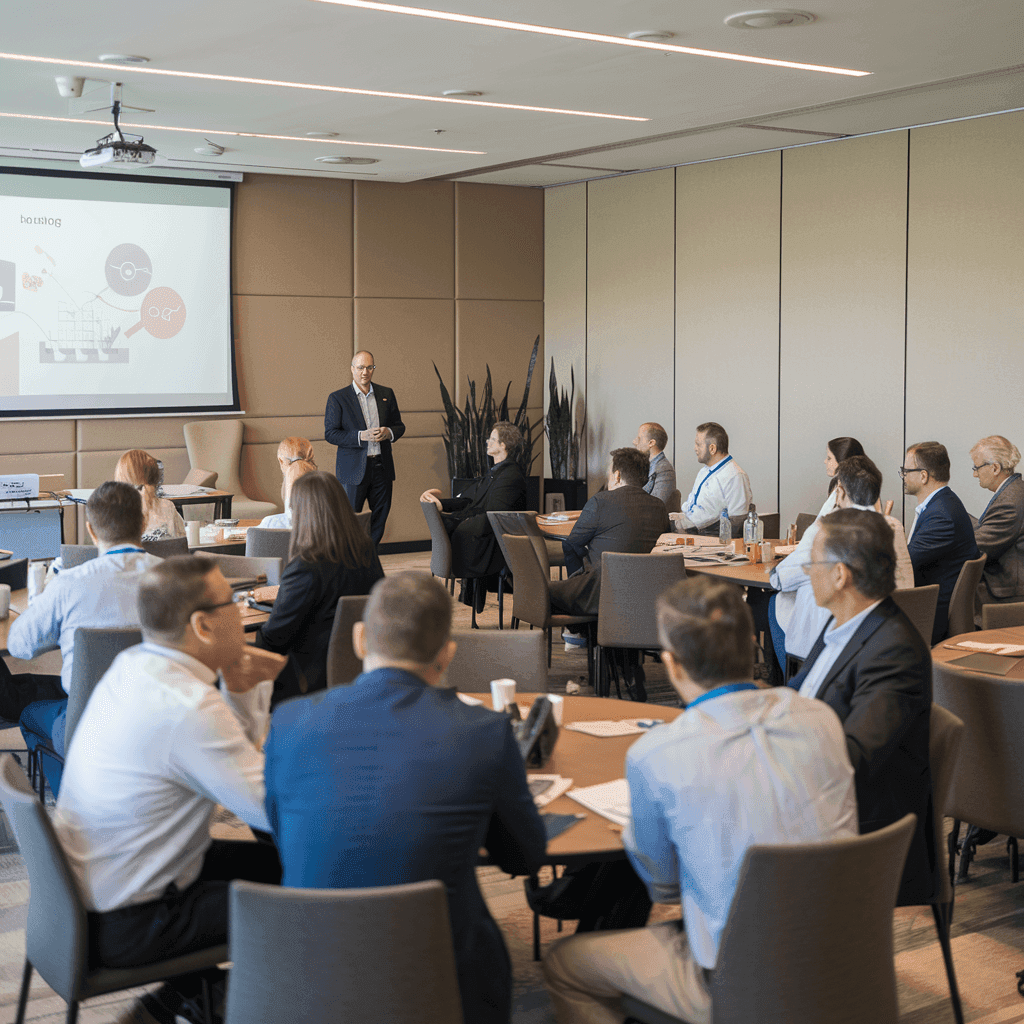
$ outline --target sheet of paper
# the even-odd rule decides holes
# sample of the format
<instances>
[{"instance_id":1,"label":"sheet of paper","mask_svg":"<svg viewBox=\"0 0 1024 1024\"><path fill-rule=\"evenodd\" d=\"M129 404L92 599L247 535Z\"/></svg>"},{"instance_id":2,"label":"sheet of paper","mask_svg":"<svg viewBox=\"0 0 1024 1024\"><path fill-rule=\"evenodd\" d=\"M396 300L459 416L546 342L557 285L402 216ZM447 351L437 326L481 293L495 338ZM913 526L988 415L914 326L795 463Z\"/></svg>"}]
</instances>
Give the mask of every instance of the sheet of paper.
<instances>
[{"instance_id":1,"label":"sheet of paper","mask_svg":"<svg viewBox=\"0 0 1024 1024\"><path fill-rule=\"evenodd\" d=\"M627 782L624 778L607 783L573 789L566 794L588 809L621 826L627 825L631 818L630 794Z\"/></svg>"},{"instance_id":2,"label":"sheet of paper","mask_svg":"<svg viewBox=\"0 0 1024 1024\"><path fill-rule=\"evenodd\" d=\"M183 497L201 493L203 492L197 485L187 484L163 484L160 489L160 493L166 497Z\"/></svg>"},{"instance_id":3,"label":"sheet of paper","mask_svg":"<svg viewBox=\"0 0 1024 1024\"><path fill-rule=\"evenodd\" d=\"M955 645L949 645L959 648L1011 657L1024 657L1024 645L1016 644L987 643L976 641L962 641Z\"/></svg>"},{"instance_id":4,"label":"sheet of paper","mask_svg":"<svg viewBox=\"0 0 1024 1024\"><path fill-rule=\"evenodd\" d=\"M563 728L599 738L617 737L641 733L646 731L636 724L636 720L599 720L595 721L585 721L566 724Z\"/></svg>"},{"instance_id":5,"label":"sheet of paper","mask_svg":"<svg viewBox=\"0 0 1024 1024\"><path fill-rule=\"evenodd\" d=\"M527 778L534 796L534 802L538 808L543 807L564 794L572 785L572 779L550 774L529 773ZM539 792L534 792L535 783L546 784Z\"/></svg>"}]
</instances>

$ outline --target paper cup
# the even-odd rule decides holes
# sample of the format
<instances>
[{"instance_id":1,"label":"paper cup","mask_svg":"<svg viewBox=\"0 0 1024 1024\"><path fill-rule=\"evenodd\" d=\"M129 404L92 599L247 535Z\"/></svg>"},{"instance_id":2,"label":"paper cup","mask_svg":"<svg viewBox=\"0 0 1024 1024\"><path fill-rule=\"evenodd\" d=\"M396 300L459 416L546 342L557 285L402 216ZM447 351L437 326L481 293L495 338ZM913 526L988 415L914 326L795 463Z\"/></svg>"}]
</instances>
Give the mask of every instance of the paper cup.
<instances>
[{"instance_id":1,"label":"paper cup","mask_svg":"<svg viewBox=\"0 0 1024 1024\"><path fill-rule=\"evenodd\" d=\"M548 694L546 695L552 706L553 713L556 724L560 727L563 721L564 703L564 699L562 695L554 694Z\"/></svg>"},{"instance_id":2,"label":"paper cup","mask_svg":"<svg viewBox=\"0 0 1024 1024\"><path fill-rule=\"evenodd\" d=\"M495 711L504 711L505 707L509 704L515 703L516 685L515 680L507 679L491 680L492 706Z\"/></svg>"},{"instance_id":3,"label":"paper cup","mask_svg":"<svg viewBox=\"0 0 1024 1024\"><path fill-rule=\"evenodd\" d=\"M10 584L0 584L0 619L7 619L9 615L10 606L11 588Z\"/></svg>"},{"instance_id":4,"label":"paper cup","mask_svg":"<svg viewBox=\"0 0 1024 1024\"><path fill-rule=\"evenodd\" d=\"M190 547L200 545L200 532L202 527L202 523L198 521L189 521L185 523L187 540Z\"/></svg>"}]
</instances>

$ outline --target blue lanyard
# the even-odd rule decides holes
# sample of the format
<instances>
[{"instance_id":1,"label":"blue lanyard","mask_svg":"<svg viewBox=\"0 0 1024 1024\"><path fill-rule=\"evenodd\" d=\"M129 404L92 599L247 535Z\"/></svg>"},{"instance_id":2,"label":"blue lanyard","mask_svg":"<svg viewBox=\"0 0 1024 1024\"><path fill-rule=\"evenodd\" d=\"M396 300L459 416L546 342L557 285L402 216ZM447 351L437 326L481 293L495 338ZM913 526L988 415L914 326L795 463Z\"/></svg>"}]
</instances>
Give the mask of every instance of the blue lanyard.
<instances>
[{"instance_id":1,"label":"blue lanyard","mask_svg":"<svg viewBox=\"0 0 1024 1024\"><path fill-rule=\"evenodd\" d=\"M708 473L701 482L692 500L688 505L688 509L692 509L696 504L704 484L716 473L732 460L732 456L730 455L712 469Z\"/></svg>"},{"instance_id":2,"label":"blue lanyard","mask_svg":"<svg viewBox=\"0 0 1024 1024\"><path fill-rule=\"evenodd\" d=\"M115 549L111 549L104 553L110 555L135 552L140 553L146 553L144 548L133 546L128 546Z\"/></svg>"},{"instance_id":3,"label":"blue lanyard","mask_svg":"<svg viewBox=\"0 0 1024 1024\"><path fill-rule=\"evenodd\" d=\"M747 690L753 690L758 688L753 683L745 682L728 684L713 688L702 695L687 705L687 710L691 709L703 702L725 694Z\"/></svg>"}]
</instances>

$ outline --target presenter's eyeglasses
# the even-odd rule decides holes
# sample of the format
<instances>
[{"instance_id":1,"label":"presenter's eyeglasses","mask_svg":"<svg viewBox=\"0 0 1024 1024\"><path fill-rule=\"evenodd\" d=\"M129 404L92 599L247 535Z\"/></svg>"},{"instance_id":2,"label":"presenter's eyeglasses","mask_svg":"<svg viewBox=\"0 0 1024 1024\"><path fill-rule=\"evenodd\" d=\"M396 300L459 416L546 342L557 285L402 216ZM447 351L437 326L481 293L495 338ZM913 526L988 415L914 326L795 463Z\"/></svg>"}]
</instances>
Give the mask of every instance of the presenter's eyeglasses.
<instances>
[{"instance_id":1,"label":"presenter's eyeglasses","mask_svg":"<svg viewBox=\"0 0 1024 1024\"><path fill-rule=\"evenodd\" d=\"M908 473L919 472L924 472L924 469L920 467L910 467L902 466L898 469L898 473L901 479L905 479Z\"/></svg>"},{"instance_id":2,"label":"presenter's eyeglasses","mask_svg":"<svg viewBox=\"0 0 1024 1024\"><path fill-rule=\"evenodd\" d=\"M359 365L353 364L353 369L360 371L371 371L375 370L375 364L363 365Z\"/></svg>"}]
</instances>

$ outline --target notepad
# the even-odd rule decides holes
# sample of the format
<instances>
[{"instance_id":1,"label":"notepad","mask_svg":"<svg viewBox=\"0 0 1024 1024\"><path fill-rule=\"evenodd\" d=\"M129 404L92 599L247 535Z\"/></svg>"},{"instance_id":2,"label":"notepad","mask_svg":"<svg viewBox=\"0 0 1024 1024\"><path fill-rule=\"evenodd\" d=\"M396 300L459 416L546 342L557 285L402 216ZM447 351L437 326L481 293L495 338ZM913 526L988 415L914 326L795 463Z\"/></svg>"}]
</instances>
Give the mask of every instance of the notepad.
<instances>
[{"instance_id":1,"label":"notepad","mask_svg":"<svg viewBox=\"0 0 1024 1024\"><path fill-rule=\"evenodd\" d=\"M1008 657L1024 657L1024 645L1016 644L987 643L975 641L962 641L957 644L948 646L990 654Z\"/></svg>"},{"instance_id":2,"label":"notepad","mask_svg":"<svg viewBox=\"0 0 1024 1024\"><path fill-rule=\"evenodd\" d=\"M601 738L618 737L641 733L646 731L637 724L637 720L599 720L595 721L585 721L566 724L563 728Z\"/></svg>"},{"instance_id":3,"label":"notepad","mask_svg":"<svg viewBox=\"0 0 1024 1024\"><path fill-rule=\"evenodd\" d=\"M594 812L621 826L629 824L631 817L630 795L627 781L623 778L611 782L570 790L567 795L581 805Z\"/></svg>"}]
</instances>

